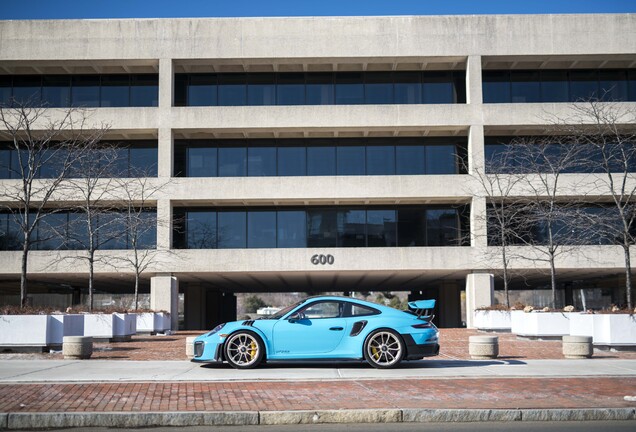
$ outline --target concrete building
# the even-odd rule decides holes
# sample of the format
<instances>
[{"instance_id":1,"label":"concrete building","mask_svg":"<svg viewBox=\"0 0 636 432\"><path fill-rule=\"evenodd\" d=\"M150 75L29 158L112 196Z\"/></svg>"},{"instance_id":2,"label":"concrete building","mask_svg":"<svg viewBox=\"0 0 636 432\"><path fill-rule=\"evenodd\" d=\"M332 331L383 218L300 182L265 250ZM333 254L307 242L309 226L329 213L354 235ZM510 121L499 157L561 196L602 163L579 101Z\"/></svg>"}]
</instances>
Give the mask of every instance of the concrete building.
<instances>
[{"instance_id":1,"label":"concrete building","mask_svg":"<svg viewBox=\"0 0 636 432\"><path fill-rule=\"evenodd\" d=\"M568 15L286 18L0 21L0 97L5 101L33 92L50 106L50 116L60 116L68 104L92 107L92 121L111 125L107 138L128 143L131 165L138 161L134 148L150 149L149 164L156 162L156 183L165 185L152 201L157 217L156 248L166 253L144 275L144 289L150 292L152 308L171 310L176 324L178 293L184 296L184 328L207 328L234 315L235 292L407 291L412 298L437 298L440 326L471 325L471 310L495 302L499 265L487 257L486 227L481 221L488 205L473 174L483 166L489 138L546 134L547 114L567 118L574 100L605 79L619 83L621 106L636 108L636 14ZM617 302L621 294L622 251L614 246L587 246L558 259L559 287L565 301L576 301L581 290L608 302ZM79 252L36 250L30 255L31 292L79 299L85 292L86 269L68 264L51 265L55 255ZM19 292L20 252L6 245L11 222L5 216L5 241L0 256L0 293L7 302ZM521 278L513 287L520 299L533 299L547 285L546 263L515 264ZM99 264L96 289L105 293L131 293L132 270ZM566 189L583 174L566 175L563 196L583 193ZM100 253L126 255L127 250L107 250ZM5 174L1 184L16 182Z\"/></svg>"}]
</instances>

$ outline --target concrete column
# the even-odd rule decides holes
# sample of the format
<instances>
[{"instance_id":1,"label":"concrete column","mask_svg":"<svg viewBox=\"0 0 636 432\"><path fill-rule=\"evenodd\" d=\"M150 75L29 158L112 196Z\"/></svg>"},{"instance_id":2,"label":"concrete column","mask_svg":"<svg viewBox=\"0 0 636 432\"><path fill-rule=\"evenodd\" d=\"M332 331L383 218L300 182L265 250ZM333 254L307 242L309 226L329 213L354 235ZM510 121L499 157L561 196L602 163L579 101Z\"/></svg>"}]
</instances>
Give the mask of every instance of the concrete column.
<instances>
[{"instance_id":1,"label":"concrete column","mask_svg":"<svg viewBox=\"0 0 636 432\"><path fill-rule=\"evenodd\" d=\"M172 205L169 199L159 199L157 202L157 249L169 250L172 246Z\"/></svg>"},{"instance_id":2,"label":"concrete column","mask_svg":"<svg viewBox=\"0 0 636 432\"><path fill-rule=\"evenodd\" d=\"M174 149L174 142L172 130L167 128L160 128L158 131L158 178L171 178L173 171Z\"/></svg>"},{"instance_id":3,"label":"concrete column","mask_svg":"<svg viewBox=\"0 0 636 432\"><path fill-rule=\"evenodd\" d=\"M174 85L174 75L172 59L159 59L159 108L171 108L173 103Z\"/></svg>"},{"instance_id":4,"label":"concrete column","mask_svg":"<svg viewBox=\"0 0 636 432\"><path fill-rule=\"evenodd\" d=\"M469 174L482 173L484 172L485 160L485 148L484 129L483 125L471 125L469 129L468 144L468 170Z\"/></svg>"},{"instance_id":5,"label":"concrete column","mask_svg":"<svg viewBox=\"0 0 636 432\"><path fill-rule=\"evenodd\" d=\"M470 232L471 246L475 247L486 248L488 245L487 236L486 201L485 197L474 196L471 201L470 224Z\"/></svg>"},{"instance_id":6,"label":"concrete column","mask_svg":"<svg viewBox=\"0 0 636 432\"><path fill-rule=\"evenodd\" d=\"M467 104L479 104L483 103L482 86L482 75L481 56L475 55L471 55L467 57L466 82L466 88Z\"/></svg>"},{"instance_id":7,"label":"concrete column","mask_svg":"<svg viewBox=\"0 0 636 432\"><path fill-rule=\"evenodd\" d=\"M207 328L204 324L205 318L205 309L206 303L205 292L202 286L189 283L185 289L184 317L185 321L184 325L186 330L203 330Z\"/></svg>"},{"instance_id":8,"label":"concrete column","mask_svg":"<svg viewBox=\"0 0 636 432\"><path fill-rule=\"evenodd\" d=\"M473 273L466 276L466 319L468 328L473 328L473 318L474 312L477 308L494 304L494 277L492 274L484 273Z\"/></svg>"},{"instance_id":9,"label":"concrete column","mask_svg":"<svg viewBox=\"0 0 636 432\"><path fill-rule=\"evenodd\" d=\"M169 275L158 275L151 278L151 297L150 301L152 310L163 310L169 312L171 317L171 326L170 330L174 331L178 330L178 281L176 277Z\"/></svg>"}]
</instances>

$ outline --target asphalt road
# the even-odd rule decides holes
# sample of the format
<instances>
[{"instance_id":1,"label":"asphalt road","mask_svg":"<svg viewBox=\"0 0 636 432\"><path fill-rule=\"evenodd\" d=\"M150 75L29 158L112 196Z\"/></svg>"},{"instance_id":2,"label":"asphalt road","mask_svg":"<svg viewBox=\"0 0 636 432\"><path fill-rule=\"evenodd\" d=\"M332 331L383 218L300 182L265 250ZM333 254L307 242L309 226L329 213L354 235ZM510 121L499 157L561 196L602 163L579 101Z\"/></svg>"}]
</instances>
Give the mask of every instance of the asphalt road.
<instances>
[{"instance_id":1,"label":"asphalt road","mask_svg":"<svg viewBox=\"0 0 636 432\"><path fill-rule=\"evenodd\" d=\"M473 432L537 431L546 432L633 432L636 428L636 421L589 422L501 422L479 423L400 423L378 424L345 424L323 425L249 426L201 427L189 427L126 429L130 431L149 432L254 432L400 432L444 432L448 431ZM110 432L113 429L103 428L84 429L62 429L75 432L79 431Z\"/></svg>"}]
</instances>

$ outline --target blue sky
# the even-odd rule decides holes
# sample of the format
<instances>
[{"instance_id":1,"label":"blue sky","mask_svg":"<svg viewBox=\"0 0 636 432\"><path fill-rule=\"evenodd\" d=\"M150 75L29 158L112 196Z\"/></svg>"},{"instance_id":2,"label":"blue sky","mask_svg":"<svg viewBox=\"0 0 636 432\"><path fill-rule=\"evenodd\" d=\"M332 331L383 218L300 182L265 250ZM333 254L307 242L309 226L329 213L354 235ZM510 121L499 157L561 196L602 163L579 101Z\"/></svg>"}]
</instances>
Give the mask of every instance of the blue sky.
<instances>
[{"instance_id":1,"label":"blue sky","mask_svg":"<svg viewBox=\"0 0 636 432\"><path fill-rule=\"evenodd\" d=\"M613 13L636 12L636 0L56 0L0 0L0 19L55 19L78 18L141 18L164 17L228 17L251 16L333 16L356 15L429 15L452 14L571 13Z\"/></svg>"}]
</instances>

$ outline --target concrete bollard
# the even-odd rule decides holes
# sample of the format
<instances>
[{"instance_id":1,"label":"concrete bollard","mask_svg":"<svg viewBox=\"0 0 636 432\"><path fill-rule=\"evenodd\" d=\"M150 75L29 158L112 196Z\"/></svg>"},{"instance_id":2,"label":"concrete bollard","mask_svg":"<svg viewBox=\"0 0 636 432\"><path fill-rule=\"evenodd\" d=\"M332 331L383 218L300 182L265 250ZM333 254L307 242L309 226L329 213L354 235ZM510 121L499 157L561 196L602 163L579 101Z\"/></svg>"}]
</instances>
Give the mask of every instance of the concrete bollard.
<instances>
[{"instance_id":1,"label":"concrete bollard","mask_svg":"<svg viewBox=\"0 0 636 432\"><path fill-rule=\"evenodd\" d=\"M498 336L469 336L469 353L472 359L479 360L484 360L497 358L499 352L498 345Z\"/></svg>"},{"instance_id":2,"label":"concrete bollard","mask_svg":"<svg viewBox=\"0 0 636 432\"><path fill-rule=\"evenodd\" d=\"M63 355L65 359L88 359L91 357L93 350L93 338L90 336L63 336Z\"/></svg>"},{"instance_id":3,"label":"concrete bollard","mask_svg":"<svg viewBox=\"0 0 636 432\"><path fill-rule=\"evenodd\" d=\"M591 358L593 354L593 338L590 336L562 336L562 350L563 354L566 359L578 359Z\"/></svg>"},{"instance_id":4,"label":"concrete bollard","mask_svg":"<svg viewBox=\"0 0 636 432\"><path fill-rule=\"evenodd\" d=\"M186 340L186 355L189 359L194 357L194 340L198 337L194 336L196 337L187 337Z\"/></svg>"}]
</instances>

